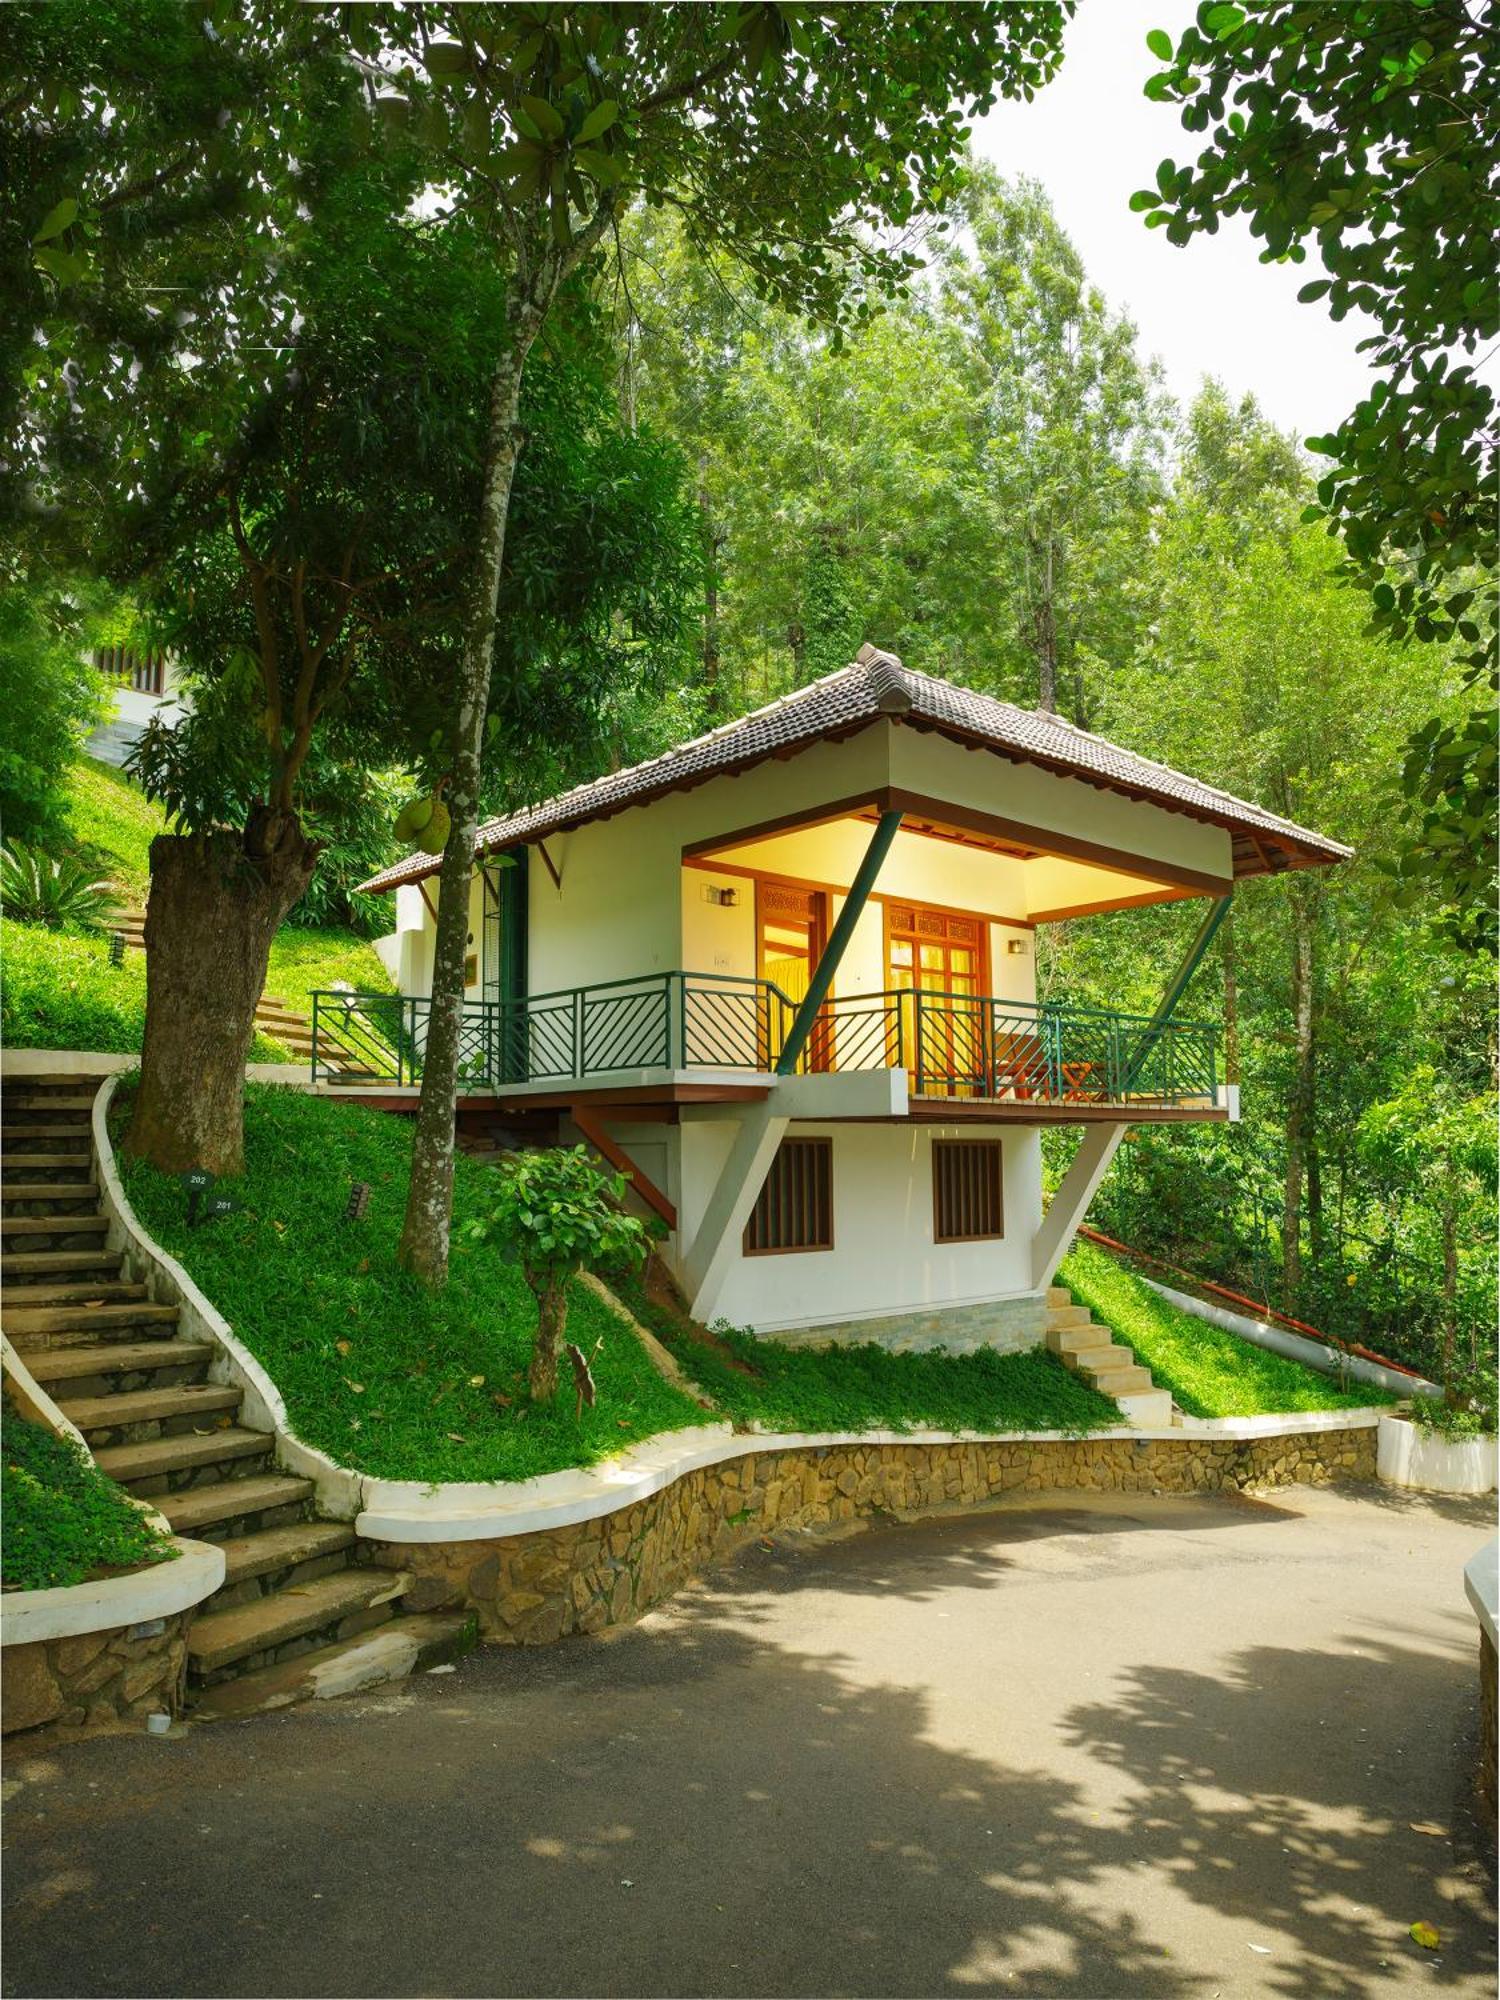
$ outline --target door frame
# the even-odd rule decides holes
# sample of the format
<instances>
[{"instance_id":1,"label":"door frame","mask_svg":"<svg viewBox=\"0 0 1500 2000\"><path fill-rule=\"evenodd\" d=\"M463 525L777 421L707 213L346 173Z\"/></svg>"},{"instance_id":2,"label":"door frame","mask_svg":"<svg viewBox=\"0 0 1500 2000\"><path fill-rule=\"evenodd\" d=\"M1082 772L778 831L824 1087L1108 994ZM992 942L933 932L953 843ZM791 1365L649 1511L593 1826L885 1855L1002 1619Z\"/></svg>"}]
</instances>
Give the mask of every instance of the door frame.
<instances>
[{"instance_id":1,"label":"door frame","mask_svg":"<svg viewBox=\"0 0 1500 2000\"><path fill-rule=\"evenodd\" d=\"M766 919L763 892L766 887L794 890L808 898L814 921L812 942L817 948L809 950L809 973L810 977L827 948L832 918L832 892L827 886L781 875L756 873L754 918L756 979L766 980L764 939L763 932ZM834 1069L833 1030L830 1024L816 1023L808 1042L807 1065L814 1072ZM769 1060L773 1063L780 1050L769 1050L769 1032L767 1037Z\"/></svg>"}]
</instances>

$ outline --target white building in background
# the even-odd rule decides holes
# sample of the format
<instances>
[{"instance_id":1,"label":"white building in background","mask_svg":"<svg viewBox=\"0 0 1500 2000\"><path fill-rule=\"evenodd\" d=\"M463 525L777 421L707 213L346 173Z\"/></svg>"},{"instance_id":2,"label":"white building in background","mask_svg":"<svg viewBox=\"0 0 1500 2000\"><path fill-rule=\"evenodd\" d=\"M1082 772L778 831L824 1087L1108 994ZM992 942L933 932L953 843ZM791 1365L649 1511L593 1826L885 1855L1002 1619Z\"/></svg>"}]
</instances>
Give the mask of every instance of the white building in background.
<instances>
[{"instance_id":1,"label":"white building in background","mask_svg":"<svg viewBox=\"0 0 1500 2000\"><path fill-rule=\"evenodd\" d=\"M184 712L185 701L179 690L177 665L170 655L122 645L93 649L90 664L112 693L112 714L93 731L86 745L87 755L119 768L150 721L158 715L170 723Z\"/></svg>"},{"instance_id":2,"label":"white building in background","mask_svg":"<svg viewBox=\"0 0 1500 2000\"><path fill-rule=\"evenodd\" d=\"M638 1198L667 1225L664 1253L694 1313L775 1336L1015 1349L1042 1338L1047 1285L1129 1125L1237 1118L1237 1093L1221 1076L1217 1028L1182 1018L1178 1003L1239 878L1335 863L1347 848L1069 724L909 670L870 646L849 667L640 766L611 774L479 829L471 893L462 1108L550 1138L586 1142L628 1173ZM394 894L397 927L382 947L403 999L324 998L322 1074L393 1105L414 1091L430 987L438 860L418 853L363 885ZM1207 915L1184 965L1163 968L1162 1004L1146 1016L1037 998L1035 928L1108 910L1201 898ZM1079 1150L1055 1197L1044 1207L1040 1134L1051 1124L1079 1127Z\"/></svg>"}]
</instances>

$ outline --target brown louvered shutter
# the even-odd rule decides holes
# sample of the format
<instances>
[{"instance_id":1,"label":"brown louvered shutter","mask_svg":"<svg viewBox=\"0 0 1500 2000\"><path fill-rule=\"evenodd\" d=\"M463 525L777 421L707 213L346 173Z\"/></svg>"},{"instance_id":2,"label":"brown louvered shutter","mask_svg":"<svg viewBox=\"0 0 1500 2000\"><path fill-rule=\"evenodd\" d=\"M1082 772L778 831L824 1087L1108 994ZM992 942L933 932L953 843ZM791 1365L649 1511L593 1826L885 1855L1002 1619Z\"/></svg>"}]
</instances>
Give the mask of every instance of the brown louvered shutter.
<instances>
[{"instance_id":1,"label":"brown louvered shutter","mask_svg":"<svg viewBox=\"0 0 1500 2000\"><path fill-rule=\"evenodd\" d=\"M934 1141L932 1151L935 1242L965 1242L1003 1237L1002 1149L999 1141Z\"/></svg>"},{"instance_id":2,"label":"brown louvered shutter","mask_svg":"<svg viewBox=\"0 0 1500 2000\"><path fill-rule=\"evenodd\" d=\"M746 1227L744 1245L746 1255L832 1249L833 1242L830 1138L789 1138L782 1141Z\"/></svg>"}]
</instances>

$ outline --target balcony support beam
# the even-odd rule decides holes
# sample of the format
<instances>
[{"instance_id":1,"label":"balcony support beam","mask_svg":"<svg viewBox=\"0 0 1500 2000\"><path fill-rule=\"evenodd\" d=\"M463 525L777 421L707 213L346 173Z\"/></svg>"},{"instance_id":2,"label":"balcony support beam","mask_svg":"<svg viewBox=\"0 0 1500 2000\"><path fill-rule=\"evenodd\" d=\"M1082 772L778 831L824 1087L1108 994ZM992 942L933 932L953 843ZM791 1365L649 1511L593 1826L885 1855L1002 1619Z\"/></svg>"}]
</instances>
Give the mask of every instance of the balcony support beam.
<instances>
[{"instance_id":1,"label":"balcony support beam","mask_svg":"<svg viewBox=\"0 0 1500 2000\"><path fill-rule=\"evenodd\" d=\"M774 1093L761 1102L746 1106L727 1159L710 1196L697 1231L688 1245L679 1244L679 1269L692 1316L704 1322L713 1316L750 1215L790 1121L784 1112L773 1111Z\"/></svg>"},{"instance_id":2,"label":"balcony support beam","mask_svg":"<svg viewBox=\"0 0 1500 2000\"><path fill-rule=\"evenodd\" d=\"M1128 1127L1125 1122L1101 1123L1087 1125L1070 1167L1049 1204L1033 1242L1031 1279L1033 1291L1042 1292L1049 1286Z\"/></svg>"},{"instance_id":3,"label":"balcony support beam","mask_svg":"<svg viewBox=\"0 0 1500 2000\"><path fill-rule=\"evenodd\" d=\"M808 990L800 1004L777 1061L777 1074L784 1076L794 1074L859 919L867 904L880 870L903 821L903 810L883 810L825 947L810 978Z\"/></svg>"},{"instance_id":4,"label":"balcony support beam","mask_svg":"<svg viewBox=\"0 0 1500 2000\"><path fill-rule=\"evenodd\" d=\"M1205 915L1180 964L1168 983L1147 1027L1141 1033L1134 1052L1126 1067L1122 1083L1122 1095L1128 1096L1160 1038L1160 1030L1170 1021L1192 978L1232 907L1232 894L1217 898Z\"/></svg>"}]
</instances>

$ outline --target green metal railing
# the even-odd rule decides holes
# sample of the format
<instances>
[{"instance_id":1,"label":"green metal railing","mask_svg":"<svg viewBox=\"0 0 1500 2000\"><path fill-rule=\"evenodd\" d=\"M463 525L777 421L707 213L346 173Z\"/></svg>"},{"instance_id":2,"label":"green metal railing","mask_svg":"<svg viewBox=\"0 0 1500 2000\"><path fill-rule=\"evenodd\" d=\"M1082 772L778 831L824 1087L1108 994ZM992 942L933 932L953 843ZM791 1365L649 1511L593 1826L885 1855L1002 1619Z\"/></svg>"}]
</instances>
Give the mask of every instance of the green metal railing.
<instances>
[{"instance_id":1,"label":"green metal railing","mask_svg":"<svg viewBox=\"0 0 1500 2000\"><path fill-rule=\"evenodd\" d=\"M968 994L890 990L832 997L821 1005L795 1067L801 1073L907 1069L914 1094L1057 1104L1198 1104L1215 1101L1219 1077L1217 1030L1213 1026L1050 1001L1036 1004ZM674 971L562 990L515 1002L469 1001L462 1008L460 1086L488 1091L509 1084L581 1081L643 1070L775 1071L799 1006L769 980ZM312 997L313 1076L351 1085L420 1083L431 1002L419 997L320 991Z\"/></svg>"}]
</instances>

